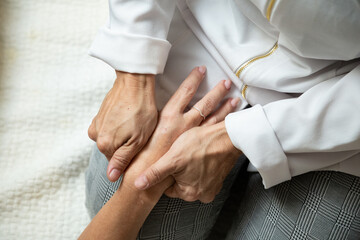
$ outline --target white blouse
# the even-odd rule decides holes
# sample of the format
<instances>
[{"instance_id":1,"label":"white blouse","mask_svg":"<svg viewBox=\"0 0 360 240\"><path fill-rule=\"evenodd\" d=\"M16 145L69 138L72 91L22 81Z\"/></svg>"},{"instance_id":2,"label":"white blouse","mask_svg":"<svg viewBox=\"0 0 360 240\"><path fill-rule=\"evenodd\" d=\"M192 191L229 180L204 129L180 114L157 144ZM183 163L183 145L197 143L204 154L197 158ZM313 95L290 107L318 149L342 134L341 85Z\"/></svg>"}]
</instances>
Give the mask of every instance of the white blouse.
<instances>
[{"instance_id":1,"label":"white blouse","mask_svg":"<svg viewBox=\"0 0 360 240\"><path fill-rule=\"evenodd\" d=\"M334 170L360 176L360 3L356 0L333 1L325 0L267 0L177 0L109 0L110 8L110 17L107 25L100 30L90 50L91 55L101 59L116 69L129 72L158 74L163 73L171 48L169 31L178 26L174 22L174 15L180 14L192 33L237 87L237 94L243 98L241 109L248 103L254 107L229 114L224 121L232 143L248 157L252 165L250 169L259 171L267 188L287 180L294 176L311 171L320 170Z\"/></svg>"}]
</instances>

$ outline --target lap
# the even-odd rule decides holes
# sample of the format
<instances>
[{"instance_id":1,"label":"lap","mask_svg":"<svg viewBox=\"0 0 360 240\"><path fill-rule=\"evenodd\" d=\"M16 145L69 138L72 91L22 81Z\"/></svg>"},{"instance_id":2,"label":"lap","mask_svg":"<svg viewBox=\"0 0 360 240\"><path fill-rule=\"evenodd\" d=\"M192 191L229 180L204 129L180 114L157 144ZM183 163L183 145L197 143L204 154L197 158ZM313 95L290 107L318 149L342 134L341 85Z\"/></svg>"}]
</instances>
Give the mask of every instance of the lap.
<instances>
[{"instance_id":1,"label":"lap","mask_svg":"<svg viewBox=\"0 0 360 240\"><path fill-rule=\"evenodd\" d=\"M167 198L164 194L161 198L148 217L145 222L139 233L138 239L204 239L210 232L229 194L232 185L240 168L241 168L246 159L242 158L238 162L228 176L224 182L223 188L212 203L204 204L198 201L192 202L186 202L180 199ZM114 183L110 182L106 177L107 160L105 156L99 152L95 145L91 156L89 166L86 172L86 206L91 217L94 217L104 204L108 201L118 188L121 183L121 179Z\"/></svg>"},{"instance_id":2,"label":"lap","mask_svg":"<svg viewBox=\"0 0 360 240\"><path fill-rule=\"evenodd\" d=\"M225 181L223 189L211 204L203 204L198 201L194 202L186 202L179 199L173 199L163 196L150 214L140 232L138 239L202 239L210 234L209 239L338 239L360 239L360 178L339 172L312 172L295 177L291 180L269 189L263 189L261 176L257 173L247 173L245 160L241 159ZM86 205L92 218L111 197L120 185L121 179L115 183L109 182L106 176L107 159L94 147L86 177Z\"/></svg>"},{"instance_id":3,"label":"lap","mask_svg":"<svg viewBox=\"0 0 360 240\"><path fill-rule=\"evenodd\" d=\"M222 225L218 221L213 230L212 239L277 239L360 239L360 178L340 172L312 172L295 177L291 180L268 189L263 188L261 176L257 173L249 173L246 184L244 178L236 180L234 186L238 187L239 181L247 185L242 191L232 191L232 195L226 203L218 220L222 220Z\"/></svg>"}]
</instances>

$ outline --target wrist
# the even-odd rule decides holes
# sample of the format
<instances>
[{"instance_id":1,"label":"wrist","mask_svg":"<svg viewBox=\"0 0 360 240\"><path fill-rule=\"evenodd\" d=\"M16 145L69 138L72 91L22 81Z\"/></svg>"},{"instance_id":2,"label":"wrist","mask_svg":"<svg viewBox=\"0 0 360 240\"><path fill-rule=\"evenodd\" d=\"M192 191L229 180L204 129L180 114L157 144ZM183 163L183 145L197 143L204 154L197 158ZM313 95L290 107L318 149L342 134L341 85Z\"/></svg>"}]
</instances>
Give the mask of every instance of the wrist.
<instances>
[{"instance_id":1,"label":"wrist","mask_svg":"<svg viewBox=\"0 0 360 240\"><path fill-rule=\"evenodd\" d=\"M116 76L117 76L114 84L121 84L123 87L128 88L131 90L133 89L140 90L144 90L152 92L154 92L155 86L155 75L151 74L141 74L116 71Z\"/></svg>"},{"instance_id":2,"label":"wrist","mask_svg":"<svg viewBox=\"0 0 360 240\"><path fill-rule=\"evenodd\" d=\"M141 111L146 112L152 113L156 112L157 116L157 110L155 96L155 75L149 74L139 74L131 73L116 71L117 77L114 83L113 89L117 89L113 92L115 92L121 96L123 100L133 105L141 108Z\"/></svg>"},{"instance_id":3,"label":"wrist","mask_svg":"<svg viewBox=\"0 0 360 240\"><path fill-rule=\"evenodd\" d=\"M128 198L134 198L140 202L143 207L151 207L151 208L156 205L156 204L167 188L174 184L174 179L171 177L169 177L157 184L148 189L144 190L140 190L136 188L134 183L136 178L132 177L126 178L126 174L125 173L124 180L121 184L117 192L121 192L123 196L126 194L126 196L132 196ZM139 175L135 176L138 177Z\"/></svg>"},{"instance_id":4,"label":"wrist","mask_svg":"<svg viewBox=\"0 0 360 240\"><path fill-rule=\"evenodd\" d=\"M229 136L225 125L225 121L223 121L213 125L214 129L219 135L219 139L221 139L225 147L227 152L230 152L234 154L239 156L243 153L241 151L234 146Z\"/></svg>"}]
</instances>

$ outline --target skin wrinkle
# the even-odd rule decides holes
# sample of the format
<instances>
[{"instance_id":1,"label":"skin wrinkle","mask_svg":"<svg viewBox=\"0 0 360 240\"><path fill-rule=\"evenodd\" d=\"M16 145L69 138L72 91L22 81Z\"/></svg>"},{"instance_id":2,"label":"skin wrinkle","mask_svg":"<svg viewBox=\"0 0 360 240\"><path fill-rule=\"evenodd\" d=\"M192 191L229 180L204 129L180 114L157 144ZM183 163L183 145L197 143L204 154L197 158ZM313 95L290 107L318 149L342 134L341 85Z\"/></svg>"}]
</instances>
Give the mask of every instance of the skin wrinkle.
<instances>
[{"instance_id":1,"label":"skin wrinkle","mask_svg":"<svg viewBox=\"0 0 360 240\"><path fill-rule=\"evenodd\" d=\"M116 181L122 172L127 166L136 153L143 147L147 140L151 135L156 124L158 112L155 103L154 89L155 79L153 75L131 74L120 72L116 72L117 76L113 86L106 96L102 104L98 113L95 117L89 129L89 136L96 141L100 151L106 156L109 161L107 173L110 181ZM115 175L110 175L113 169L117 169L120 171ZM133 99L130 101L125 99Z\"/></svg>"},{"instance_id":2,"label":"skin wrinkle","mask_svg":"<svg viewBox=\"0 0 360 240\"><path fill-rule=\"evenodd\" d=\"M165 176L163 181L145 190L139 190L134 184L136 179L142 176L144 170L149 170L151 164L159 162L161 158L169 153L169 149L173 147L177 143L172 143L191 135L190 141L200 138L205 144L207 139L202 139L203 133L195 132L188 133L191 129L200 130L209 128L216 131L220 128L226 132L224 123L199 127L202 119L198 113L194 114L194 110L184 113L178 110L180 105L186 106L191 99L180 98L181 101L187 102L187 104L181 104L176 92L159 115L159 121L148 143L140 153L136 155L125 173L119 188L111 199L107 202L85 230L79 239L87 239L102 236L102 232L115 239L130 239L135 238L140 228L153 207L154 207L164 192L167 193L167 189L172 186L176 189L186 191L190 196L184 196L184 200L193 201L199 199L206 189L201 191L187 186L174 185L175 181L174 177L170 176ZM167 170L181 174L183 170L185 174L188 167L194 171L198 167L192 159L199 158L202 151L186 151L185 155L180 151L176 151L174 156L167 159ZM204 98L211 97L216 99L218 104L228 92L223 88L218 86L211 91L218 92L218 94L207 94ZM220 107L228 111L213 113L221 119L234 108ZM203 201L210 201L212 197L202 197ZM142 205L132 204L140 198ZM194 85L198 86L199 79L195 79ZM218 190L211 190L211 195ZM208 171L204 166L202 171ZM185 162L188 166L180 165ZM124 228L118 228L119 224ZM223 104L230 104L228 101ZM189 81L192 79L187 79L184 81ZM215 185L211 181L210 185ZM197 182L198 185L203 183ZM220 86L224 84L219 83ZM200 100L201 103L205 102Z\"/></svg>"}]
</instances>

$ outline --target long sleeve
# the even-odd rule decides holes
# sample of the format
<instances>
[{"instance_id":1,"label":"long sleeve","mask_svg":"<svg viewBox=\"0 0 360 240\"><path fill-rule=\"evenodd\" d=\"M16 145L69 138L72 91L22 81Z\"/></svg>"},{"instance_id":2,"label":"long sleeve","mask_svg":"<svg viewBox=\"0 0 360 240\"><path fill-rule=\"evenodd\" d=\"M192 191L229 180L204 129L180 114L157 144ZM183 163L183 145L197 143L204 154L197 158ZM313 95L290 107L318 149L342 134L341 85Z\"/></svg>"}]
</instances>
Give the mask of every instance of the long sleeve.
<instances>
[{"instance_id":1,"label":"long sleeve","mask_svg":"<svg viewBox=\"0 0 360 240\"><path fill-rule=\"evenodd\" d=\"M304 0L300 1L296 0L250 0L261 12L264 18L267 18L272 26L279 31L278 42L280 46L284 46L298 55L304 57L317 59L338 60L349 60L360 57L360 44L358 43L360 38L360 2L357 0L319 0L315 1L311 0Z\"/></svg>"},{"instance_id":2,"label":"long sleeve","mask_svg":"<svg viewBox=\"0 0 360 240\"><path fill-rule=\"evenodd\" d=\"M173 16L175 7L175 1L163 0L109 0L110 14L108 24L100 29L89 51L91 56L101 59L117 70L135 73L146 73L155 74L162 73L171 47L171 44L166 40L171 20Z\"/></svg>"},{"instance_id":3,"label":"long sleeve","mask_svg":"<svg viewBox=\"0 0 360 240\"><path fill-rule=\"evenodd\" d=\"M358 0L346 0L342 1L330 0L324 0L316 1L308 0L304 1L288 0L280 0L275 2L270 20L270 23L274 25L280 31L279 40L279 44L287 47L299 55L304 57L325 59L332 60L349 60L360 57L360 47L358 40L360 37L360 4Z\"/></svg>"},{"instance_id":4,"label":"long sleeve","mask_svg":"<svg viewBox=\"0 0 360 240\"><path fill-rule=\"evenodd\" d=\"M342 75L323 82L313 87L297 98L282 100L270 103L262 107L258 105L248 109L228 115L225 121L227 131L235 147L243 151L253 165L260 173L266 188L288 180L293 176L307 172L326 168L340 163L349 159L360 162L360 65L347 74ZM353 174L360 175L360 168L351 170Z\"/></svg>"}]
</instances>

